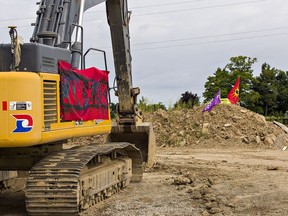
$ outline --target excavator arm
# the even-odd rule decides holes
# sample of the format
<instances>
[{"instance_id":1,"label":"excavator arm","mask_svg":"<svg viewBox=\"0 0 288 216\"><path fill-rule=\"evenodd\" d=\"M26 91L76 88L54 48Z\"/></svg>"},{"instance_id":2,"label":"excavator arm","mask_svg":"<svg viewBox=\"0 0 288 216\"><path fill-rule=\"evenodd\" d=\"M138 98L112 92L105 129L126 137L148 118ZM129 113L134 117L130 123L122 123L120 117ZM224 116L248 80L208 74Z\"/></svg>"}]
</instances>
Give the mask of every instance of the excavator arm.
<instances>
[{"instance_id":1,"label":"excavator arm","mask_svg":"<svg viewBox=\"0 0 288 216\"><path fill-rule=\"evenodd\" d=\"M139 87L133 87L132 82L131 52L130 45L129 24L131 12L128 9L127 0L107 0L106 3L108 23L110 27L112 42L117 88L116 93L119 102L118 109L118 118L117 123L112 127L112 131L109 137L109 141L115 142L116 141L126 141L135 144L142 152L144 161L150 166L153 164L155 151L155 136L153 132L152 124L147 122L143 122L142 114L137 107L137 96L140 92Z\"/></svg>"},{"instance_id":2,"label":"excavator arm","mask_svg":"<svg viewBox=\"0 0 288 216\"><path fill-rule=\"evenodd\" d=\"M140 92L140 88L132 88L132 78L131 55L130 42L129 27L130 15L132 14L128 11L127 0L109 0L106 2L107 10L107 16L108 22L110 26L113 50L116 77L117 87L116 95L118 96L119 102L118 113L119 111L119 124L135 124L135 115L140 116L137 112L136 103L136 97Z\"/></svg>"}]
</instances>

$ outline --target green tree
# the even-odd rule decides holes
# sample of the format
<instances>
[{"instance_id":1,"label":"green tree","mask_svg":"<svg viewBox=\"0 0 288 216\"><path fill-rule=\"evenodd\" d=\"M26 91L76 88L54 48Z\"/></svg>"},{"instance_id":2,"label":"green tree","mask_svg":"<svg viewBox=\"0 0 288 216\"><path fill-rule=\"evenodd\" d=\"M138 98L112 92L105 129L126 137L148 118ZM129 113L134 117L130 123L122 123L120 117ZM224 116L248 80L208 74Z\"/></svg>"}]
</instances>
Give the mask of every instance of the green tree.
<instances>
[{"instance_id":1,"label":"green tree","mask_svg":"<svg viewBox=\"0 0 288 216\"><path fill-rule=\"evenodd\" d=\"M141 111L150 112L157 111L159 109L167 110L164 104L160 102L156 104L149 103L149 100L146 98L142 96L140 100L139 99L138 107Z\"/></svg>"},{"instance_id":2,"label":"green tree","mask_svg":"<svg viewBox=\"0 0 288 216\"><path fill-rule=\"evenodd\" d=\"M259 81L255 78L252 82L252 88L250 96L251 97L249 101L249 106L246 106L251 110L258 113L264 113L263 102L261 100L261 96L255 87L259 85Z\"/></svg>"},{"instance_id":3,"label":"green tree","mask_svg":"<svg viewBox=\"0 0 288 216\"><path fill-rule=\"evenodd\" d=\"M254 90L258 92L261 96L260 98L261 102L260 104L259 102L260 107L262 104L262 110L261 114L263 114L267 115L273 113L277 111L277 98L278 96L277 81L276 77L278 73L278 70L274 68L271 68L269 64L265 63L262 66L261 72L259 76L255 78L258 80L257 85L254 86Z\"/></svg>"},{"instance_id":4,"label":"green tree","mask_svg":"<svg viewBox=\"0 0 288 216\"><path fill-rule=\"evenodd\" d=\"M222 98L224 94L225 96L223 97L226 97L229 92L231 88L230 82L230 76L228 72L224 67L224 69L218 68L215 73L207 78L208 80L205 84L205 90L203 94L204 99L205 98L204 102L207 102L211 100L215 95L220 88L221 90L221 92Z\"/></svg>"},{"instance_id":5,"label":"green tree","mask_svg":"<svg viewBox=\"0 0 288 216\"><path fill-rule=\"evenodd\" d=\"M117 116L117 104L112 102L110 104L110 113L111 119L115 119Z\"/></svg>"},{"instance_id":6,"label":"green tree","mask_svg":"<svg viewBox=\"0 0 288 216\"><path fill-rule=\"evenodd\" d=\"M278 111L282 113L283 115L287 110L288 112L288 72L285 72L280 70L277 75L276 78L276 83L278 95L277 96L277 101Z\"/></svg>"},{"instance_id":7,"label":"green tree","mask_svg":"<svg viewBox=\"0 0 288 216\"><path fill-rule=\"evenodd\" d=\"M239 101L243 102L247 107L247 108L254 109L254 104L257 104L260 98L260 95L256 93L253 89L253 83L255 83L255 79L253 76L253 68L252 70L253 64L258 61L256 58L252 58L245 56L239 56L237 57L231 57L229 63L222 69L218 68L213 76L208 77L208 81L205 84L205 91L203 94L206 102L212 99L216 92L221 88L221 98L225 98L237 80L238 76L240 76L240 94Z\"/></svg>"},{"instance_id":8,"label":"green tree","mask_svg":"<svg viewBox=\"0 0 288 216\"><path fill-rule=\"evenodd\" d=\"M194 94L191 92L186 91L186 92L181 95L181 97L178 102L176 102L174 106L175 108L179 107L184 108L193 108L193 107L198 105L199 107L200 103L200 98L196 95L198 94Z\"/></svg>"},{"instance_id":9,"label":"green tree","mask_svg":"<svg viewBox=\"0 0 288 216\"><path fill-rule=\"evenodd\" d=\"M232 78L230 83L231 87L235 84L237 78L240 76L240 90L239 101L241 101L245 103L247 107L252 108L255 103L259 100L259 97L255 96L255 92L253 90L253 83L255 79L253 76L253 70L252 68L255 62L257 62L257 60L258 59L244 56L239 56L237 57L233 57L229 60L232 61L226 65L226 69L228 70L231 77Z\"/></svg>"}]
</instances>

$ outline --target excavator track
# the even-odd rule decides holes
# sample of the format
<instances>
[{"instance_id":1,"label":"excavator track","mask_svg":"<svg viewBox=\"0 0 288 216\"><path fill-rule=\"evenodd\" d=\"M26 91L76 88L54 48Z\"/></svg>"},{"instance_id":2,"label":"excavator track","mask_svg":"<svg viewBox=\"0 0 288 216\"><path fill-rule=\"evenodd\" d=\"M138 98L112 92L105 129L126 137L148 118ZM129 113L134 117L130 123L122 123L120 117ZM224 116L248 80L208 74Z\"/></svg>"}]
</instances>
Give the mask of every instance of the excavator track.
<instances>
[{"instance_id":1,"label":"excavator track","mask_svg":"<svg viewBox=\"0 0 288 216\"><path fill-rule=\"evenodd\" d=\"M143 169L142 156L140 151L133 145L124 142L122 143L100 144L91 144L87 146L78 147L53 153L43 159L33 167L28 178L26 188L26 207L28 215L79 215L81 211L85 210L94 204L104 199L117 192L124 187L131 181L137 182L142 180Z\"/></svg>"}]
</instances>

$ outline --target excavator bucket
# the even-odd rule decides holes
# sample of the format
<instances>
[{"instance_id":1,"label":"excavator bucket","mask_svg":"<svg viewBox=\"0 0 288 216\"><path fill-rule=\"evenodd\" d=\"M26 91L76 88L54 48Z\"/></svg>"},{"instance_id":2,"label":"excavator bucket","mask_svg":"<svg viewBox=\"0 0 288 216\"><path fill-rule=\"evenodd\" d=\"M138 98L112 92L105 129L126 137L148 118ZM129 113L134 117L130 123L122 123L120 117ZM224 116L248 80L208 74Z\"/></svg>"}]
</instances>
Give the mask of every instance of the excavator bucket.
<instances>
[{"instance_id":1,"label":"excavator bucket","mask_svg":"<svg viewBox=\"0 0 288 216\"><path fill-rule=\"evenodd\" d=\"M135 145L141 152L142 154L143 160L146 164L145 163L146 167L150 167L153 166L155 157L156 142L155 137L155 133L154 135L152 124L147 122L146 122L135 125L116 125L112 126L112 130L108 137L108 142L128 142Z\"/></svg>"}]
</instances>

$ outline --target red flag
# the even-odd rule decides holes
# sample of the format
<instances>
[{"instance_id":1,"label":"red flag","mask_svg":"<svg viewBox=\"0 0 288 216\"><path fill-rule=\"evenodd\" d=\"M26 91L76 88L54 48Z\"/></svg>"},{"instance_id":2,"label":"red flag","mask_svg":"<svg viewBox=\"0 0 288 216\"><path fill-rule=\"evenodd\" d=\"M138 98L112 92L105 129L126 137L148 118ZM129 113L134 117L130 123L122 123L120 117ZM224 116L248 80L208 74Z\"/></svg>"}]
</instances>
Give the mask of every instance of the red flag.
<instances>
[{"instance_id":1,"label":"red flag","mask_svg":"<svg viewBox=\"0 0 288 216\"><path fill-rule=\"evenodd\" d=\"M237 103L239 99L239 95L240 81L240 77L238 77L236 82L232 89L230 91L227 97L231 103L231 104L235 104Z\"/></svg>"},{"instance_id":2,"label":"red flag","mask_svg":"<svg viewBox=\"0 0 288 216\"><path fill-rule=\"evenodd\" d=\"M59 64L59 71L61 79L61 108L60 112L63 120L81 120L85 121L90 120L105 120L109 119L108 80L108 71L103 71L93 67L82 70L72 69L71 65L67 62L61 61L57 64Z\"/></svg>"}]
</instances>

